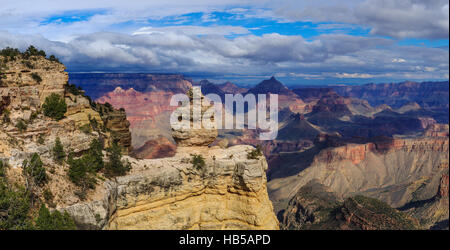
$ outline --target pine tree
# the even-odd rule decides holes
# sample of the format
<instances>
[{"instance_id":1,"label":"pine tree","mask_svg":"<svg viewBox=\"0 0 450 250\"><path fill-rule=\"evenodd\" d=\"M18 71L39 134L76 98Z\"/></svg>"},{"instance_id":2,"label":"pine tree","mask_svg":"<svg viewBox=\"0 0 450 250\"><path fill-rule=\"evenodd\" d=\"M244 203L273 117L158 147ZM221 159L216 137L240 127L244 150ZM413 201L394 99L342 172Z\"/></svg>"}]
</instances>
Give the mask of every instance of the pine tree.
<instances>
[{"instance_id":1,"label":"pine tree","mask_svg":"<svg viewBox=\"0 0 450 250\"><path fill-rule=\"evenodd\" d=\"M59 137L57 137L55 141L55 144L52 150L53 152L53 156L55 161L61 164L64 160L66 156L64 149Z\"/></svg>"},{"instance_id":2,"label":"pine tree","mask_svg":"<svg viewBox=\"0 0 450 250\"><path fill-rule=\"evenodd\" d=\"M93 139L90 145L89 153L91 156L92 160L94 163L94 171L97 172L103 169L104 167L103 154L102 149L103 151L103 147L101 143L98 139Z\"/></svg>"},{"instance_id":3,"label":"pine tree","mask_svg":"<svg viewBox=\"0 0 450 250\"><path fill-rule=\"evenodd\" d=\"M23 173L27 180L27 188L29 189L32 184L39 185L43 184L47 179L47 176L46 171L40 158L38 154L34 153L29 161L25 160L22 165L23 169Z\"/></svg>"},{"instance_id":4,"label":"pine tree","mask_svg":"<svg viewBox=\"0 0 450 250\"><path fill-rule=\"evenodd\" d=\"M118 176L122 176L126 174L131 168L131 166L129 162L124 162L121 160L122 156L121 147L116 143L114 143L107 149L108 153L108 157L109 161L105 164L106 175L110 177Z\"/></svg>"}]
</instances>

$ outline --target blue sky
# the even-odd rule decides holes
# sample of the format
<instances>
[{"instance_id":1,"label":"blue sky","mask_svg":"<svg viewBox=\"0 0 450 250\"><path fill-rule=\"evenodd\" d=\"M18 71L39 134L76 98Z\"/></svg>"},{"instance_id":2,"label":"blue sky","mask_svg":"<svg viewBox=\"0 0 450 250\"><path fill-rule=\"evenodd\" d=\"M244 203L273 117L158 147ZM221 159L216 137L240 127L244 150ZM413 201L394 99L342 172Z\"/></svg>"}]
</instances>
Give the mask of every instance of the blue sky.
<instances>
[{"instance_id":1,"label":"blue sky","mask_svg":"<svg viewBox=\"0 0 450 250\"><path fill-rule=\"evenodd\" d=\"M274 74L288 84L327 84L381 82L443 80L448 80L448 46L449 42L448 1L436 0L427 1L407 0L398 1L378 0L323 1L263 0L259 1L233 0L211 1L202 0L180 1L148 1L134 0L125 2L116 0L83 0L67 3L53 0L19 1L0 1L0 47L13 46L24 50L30 43L57 56L67 65L68 72L149 72L182 73L197 79L207 78L217 82L231 80L244 84L251 84Z\"/></svg>"}]
</instances>

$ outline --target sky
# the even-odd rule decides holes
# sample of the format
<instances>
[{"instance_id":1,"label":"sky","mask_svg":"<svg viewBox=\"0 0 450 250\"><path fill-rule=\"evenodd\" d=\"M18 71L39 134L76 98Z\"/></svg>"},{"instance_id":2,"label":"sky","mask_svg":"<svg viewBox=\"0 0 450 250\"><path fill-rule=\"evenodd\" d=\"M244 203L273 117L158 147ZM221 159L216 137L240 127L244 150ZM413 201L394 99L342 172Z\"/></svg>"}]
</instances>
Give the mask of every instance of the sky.
<instances>
[{"instance_id":1,"label":"sky","mask_svg":"<svg viewBox=\"0 0 450 250\"><path fill-rule=\"evenodd\" d=\"M449 81L449 0L350 0L344 1L326 0L271 0L218 0L214 1L198 0L83 0L71 1L49 0L0 0L0 48L15 47L24 50L31 44L57 56L67 67L67 72L123 72L182 73L196 80L207 79L217 82L229 80L245 85L254 83L274 75L288 85L356 84L373 82L426 81Z\"/></svg>"}]
</instances>

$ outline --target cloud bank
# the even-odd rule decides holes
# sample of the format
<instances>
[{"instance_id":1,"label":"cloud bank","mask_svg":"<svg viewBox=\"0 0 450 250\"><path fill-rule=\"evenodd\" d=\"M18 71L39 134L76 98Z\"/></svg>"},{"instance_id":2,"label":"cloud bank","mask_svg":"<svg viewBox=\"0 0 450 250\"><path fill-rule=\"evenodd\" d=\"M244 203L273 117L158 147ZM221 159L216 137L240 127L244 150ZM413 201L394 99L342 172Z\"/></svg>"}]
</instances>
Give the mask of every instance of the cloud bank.
<instances>
[{"instance_id":1,"label":"cloud bank","mask_svg":"<svg viewBox=\"0 0 450 250\"><path fill-rule=\"evenodd\" d=\"M135 1L131 3L120 1L80 1L64 4L60 1L38 0L33 4L8 1L0 6L0 48L8 46L24 49L31 44L59 57L72 72L102 71L117 72L164 72L212 75L274 75L304 79L319 79L332 82L353 79L365 80L370 79L448 79L448 18L448 1L435 0L429 1L404 0L400 1L346 1L344 5L339 1L257 1L222 1L212 4L208 1L197 0L168 3L164 1ZM316 31L313 35L295 31L303 29L301 25L315 26ZM422 39L426 42L440 41L441 46L417 44L416 39ZM283 34L275 28L287 23L290 30ZM264 29L268 25L274 25L274 29ZM216 15L216 11L222 11L226 14ZM199 20L192 21L192 17L197 15ZM262 33L254 33L259 30L266 30ZM253 25L256 19L260 25Z\"/></svg>"}]
</instances>

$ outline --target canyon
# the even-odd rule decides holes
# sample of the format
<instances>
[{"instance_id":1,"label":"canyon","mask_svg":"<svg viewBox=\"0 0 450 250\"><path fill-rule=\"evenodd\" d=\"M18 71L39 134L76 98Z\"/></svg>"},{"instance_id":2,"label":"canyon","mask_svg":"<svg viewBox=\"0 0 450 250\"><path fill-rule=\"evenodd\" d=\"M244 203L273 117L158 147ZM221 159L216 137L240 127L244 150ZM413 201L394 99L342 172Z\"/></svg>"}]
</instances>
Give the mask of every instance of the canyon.
<instances>
[{"instance_id":1,"label":"canyon","mask_svg":"<svg viewBox=\"0 0 450 250\"><path fill-rule=\"evenodd\" d=\"M181 75L159 74L68 74L61 63L37 56L28 62L24 59L8 61L1 80L0 93L0 110L3 117L0 128L0 160L8 165L6 173L8 181L20 184L26 183L21 164L37 152L49 174L49 181L34 191L43 201L45 190L53 190L52 209L68 212L79 229L348 229L448 229L448 144L448 103L443 95L449 91L439 83L409 83L289 89L273 77L250 88L242 88L229 82L217 84L205 80L197 83ZM276 140L258 141L259 130L223 130L211 129L175 130L170 127L169 116L176 108L169 105L171 95L187 92L194 86L202 86L202 94L279 94L279 132ZM79 188L67 178L68 163L56 163L52 151L58 137L67 153L80 158L88 152L94 138L104 145L103 153L108 154L105 147L116 142L122 149L122 160L131 167L125 175L110 178L103 172L99 172L94 189L87 189L85 197L78 196ZM60 95L68 106L62 120L51 119L42 113L42 104L52 94ZM19 122L25 122L25 129L18 126ZM82 86L82 91L70 83Z\"/></svg>"},{"instance_id":2,"label":"canyon","mask_svg":"<svg viewBox=\"0 0 450 250\"><path fill-rule=\"evenodd\" d=\"M257 140L258 131L245 129L241 130L219 131L219 136L211 145L219 146L223 144L230 146L244 144L256 146L260 145L263 153L268 158L268 191L276 213L281 216L299 189L311 181L315 180L329 190L341 202L357 195L375 198L400 213L407 213L415 227L430 228L443 221L448 217L448 211L445 207L448 198L437 199L438 190L448 171L448 125L445 121L443 113L448 114L448 104L428 101L432 96L439 98L447 89L440 83L404 83L385 85L367 85L346 87L296 88L291 91L275 78L271 78L250 89L237 88L228 83L227 89L221 89L226 85L215 84L205 80L199 83L204 94L213 93L222 96L226 93L280 93L279 133L276 140L262 142ZM404 96L402 102L394 102L395 96ZM375 98L377 93L384 97L379 100ZM160 147L151 142L149 148ZM414 95L414 91L424 92L420 95ZM280 219L281 227L285 228L284 222ZM380 100L384 100L393 106L387 105ZM412 208L412 204L423 204ZM427 203L431 198L436 200Z\"/></svg>"}]
</instances>

